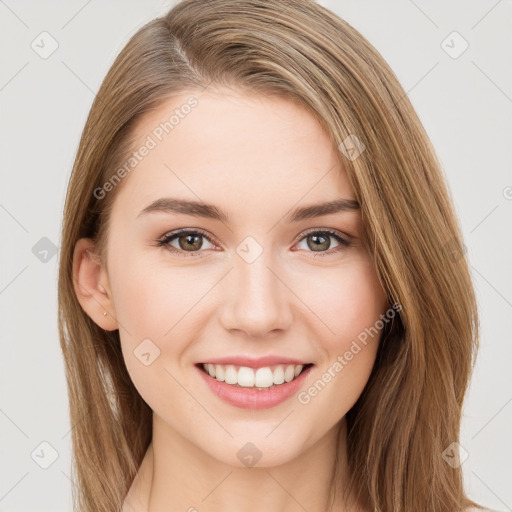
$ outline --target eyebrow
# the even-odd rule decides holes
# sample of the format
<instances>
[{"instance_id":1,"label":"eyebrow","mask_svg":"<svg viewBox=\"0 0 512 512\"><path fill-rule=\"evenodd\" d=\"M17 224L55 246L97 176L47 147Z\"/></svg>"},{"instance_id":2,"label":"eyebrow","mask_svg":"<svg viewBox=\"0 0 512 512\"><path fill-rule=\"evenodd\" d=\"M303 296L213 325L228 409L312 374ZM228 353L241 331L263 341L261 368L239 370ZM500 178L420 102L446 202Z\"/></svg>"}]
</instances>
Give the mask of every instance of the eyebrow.
<instances>
[{"instance_id":1,"label":"eyebrow","mask_svg":"<svg viewBox=\"0 0 512 512\"><path fill-rule=\"evenodd\" d=\"M171 198L161 198L156 200L144 208L137 216L141 216L153 212L161 212L183 214L208 218L228 223L229 219L227 214L215 206L207 203L196 201ZM303 220L335 213L359 210L360 206L357 201L350 199L339 199L328 202L310 205L297 208L284 217L286 222L297 222Z\"/></svg>"}]
</instances>

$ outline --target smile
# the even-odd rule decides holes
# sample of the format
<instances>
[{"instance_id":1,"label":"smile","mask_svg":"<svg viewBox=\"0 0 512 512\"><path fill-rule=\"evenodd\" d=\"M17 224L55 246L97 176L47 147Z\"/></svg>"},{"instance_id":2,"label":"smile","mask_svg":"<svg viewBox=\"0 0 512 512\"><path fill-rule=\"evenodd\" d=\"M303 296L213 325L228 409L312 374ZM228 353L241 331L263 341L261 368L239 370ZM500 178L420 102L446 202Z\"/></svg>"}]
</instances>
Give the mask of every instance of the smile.
<instances>
[{"instance_id":1,"label":"smile","mask_svg":"<svg viewBox=\"0 0 512 512\"><path fill-rule=\"evenodd\" d=\"M277 406L298 392L313 368L314 364L298 365L277 365L269 367L253 368L241 366L216 364L206 364L200 363L195 366L202 380L207 386L210 391L224 402L239 408L256 410Z\"/></svg>"},{"instance_id":2,"label":"smile","mask_svg":"<svg viewBox=\"0 0 512 512\"><path fill-rule=\"evenodd\" d=\"M241 387L254 387L260 389L264 389L290 382L299 376L304 369L312 365L298 365L288 364L268 366L259 368L252 368L244 366L202 363L202 366L205 372L218 381Z\"/></svg>"}]
</instances>

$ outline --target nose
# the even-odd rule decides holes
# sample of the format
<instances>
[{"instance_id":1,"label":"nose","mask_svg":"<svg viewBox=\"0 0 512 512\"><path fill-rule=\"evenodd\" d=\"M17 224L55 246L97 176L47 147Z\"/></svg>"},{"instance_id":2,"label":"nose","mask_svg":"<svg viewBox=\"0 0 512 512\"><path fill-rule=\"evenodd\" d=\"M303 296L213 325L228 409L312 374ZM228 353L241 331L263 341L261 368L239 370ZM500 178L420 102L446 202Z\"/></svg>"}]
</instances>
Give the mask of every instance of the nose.
<instances>
[{"instance_id":1,"label":"nose","mask_svg":"<svg viewBox=\"0 0 512 512\"><path fill-rule=\"evenodd\" d=\"M253 338L262 338L275 331L285 331L290 327L292 320L292 311L290 301L293 294L286 286L282 274L265 252L255 261L249 263L238 257L234 259L234 267L223 281L223 298L220 313L220 320L224 328L232 332L240 331Z\"/></svg>"}]
</instances>

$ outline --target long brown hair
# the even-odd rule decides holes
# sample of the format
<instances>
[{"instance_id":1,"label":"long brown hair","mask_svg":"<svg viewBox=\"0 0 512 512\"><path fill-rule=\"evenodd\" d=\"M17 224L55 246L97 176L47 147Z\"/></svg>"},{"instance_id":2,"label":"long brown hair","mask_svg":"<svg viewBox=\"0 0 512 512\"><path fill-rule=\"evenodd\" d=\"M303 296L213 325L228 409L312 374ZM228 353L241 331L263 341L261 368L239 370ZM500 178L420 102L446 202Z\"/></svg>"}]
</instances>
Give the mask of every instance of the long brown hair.
<instances>
[{"instance_id":1,"label":"long brown hair","mask_svg":"<svg viewBox=\"0 0 512 512\"><path fill-rule=\"evenodd\" d=\"M75 295L72 271L73 250L79 238L94 239L103 258L110 210L122 183L100 199L95 191L109 180L132 150L134 123L173 94L204 89L209 86L234 87L249 93L286 96L309 109L336 144L361 208L365 235L381 283L391 303L399 303L403 310L382 337L373 371L362 394L347 415L349 481L344 489L336 471L332 480L333 500L336 492L353 493L369 508L384 512L457 512L469 506L480 506L465 495L461 467L445 463L443 450L458 440L463 402L478 348L478 323L476 303L457 219L434 150L406 94L384 59L359 32L327 9L309 0L184 0L140 29L121 51L101 85L84 128L68 188L64 211L59 274L59 330L68 381L74 469L76 473L75 510L82 512L111 512L120 508L151 440L152 412L133 385L122 358L119 331L105 332L83 311ZM363 152L356 158L348 158L347 142L356 140Z\"/></svg>"}]
</instances>

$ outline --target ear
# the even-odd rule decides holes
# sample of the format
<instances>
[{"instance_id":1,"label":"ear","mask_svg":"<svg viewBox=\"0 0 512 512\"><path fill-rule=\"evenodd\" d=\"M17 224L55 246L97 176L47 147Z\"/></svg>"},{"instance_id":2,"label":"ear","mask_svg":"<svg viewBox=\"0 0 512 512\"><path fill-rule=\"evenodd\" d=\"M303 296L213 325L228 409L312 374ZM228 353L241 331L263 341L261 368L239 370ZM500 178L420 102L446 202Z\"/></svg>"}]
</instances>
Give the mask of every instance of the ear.
<instances>
[{"instance_id":1,"label":"ear","mask_svg":"<svg viewBox=\"0 0 512 512\"><path fill-rule=\"evenodd\" d=\"M73 281L76 295L83 309L96 324L105 330L111 331L119 328L118 325L108 279L107 272L95 251L95 244L91 239L83 238L76 243L73 258Z\"/></svg>"}]
</instances>

